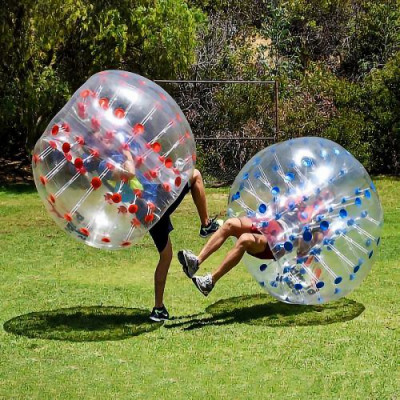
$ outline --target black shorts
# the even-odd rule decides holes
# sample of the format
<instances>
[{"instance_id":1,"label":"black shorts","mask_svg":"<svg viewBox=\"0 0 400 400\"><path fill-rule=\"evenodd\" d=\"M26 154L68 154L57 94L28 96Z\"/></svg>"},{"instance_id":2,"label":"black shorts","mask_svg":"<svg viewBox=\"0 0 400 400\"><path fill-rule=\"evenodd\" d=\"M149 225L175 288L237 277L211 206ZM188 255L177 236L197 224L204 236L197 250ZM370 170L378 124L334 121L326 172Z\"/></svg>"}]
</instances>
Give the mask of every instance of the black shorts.
<instances>
[{"instance_id":1,"label":"black shorts","mask_svg":"<svg viewBox=\"0 0 400 400\"><path fill-rule=\"evenodd\" d=\"M167 244L170 232L174 229L170 219L170 215L174 212L190 189L189 184L187 183L180 194L172 205L168 209L163 215L159 221L149 230L149 232L160 254L164 249Z\"/></svg>"}]
</instances>

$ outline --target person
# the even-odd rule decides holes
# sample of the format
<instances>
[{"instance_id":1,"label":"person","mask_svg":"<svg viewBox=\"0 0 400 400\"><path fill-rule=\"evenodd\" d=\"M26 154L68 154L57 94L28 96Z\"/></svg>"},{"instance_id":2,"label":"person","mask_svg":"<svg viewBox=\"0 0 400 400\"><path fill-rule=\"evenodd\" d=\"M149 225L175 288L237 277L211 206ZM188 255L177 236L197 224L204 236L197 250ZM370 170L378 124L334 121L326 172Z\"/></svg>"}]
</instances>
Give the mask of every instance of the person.
<instances>
[{"instance_id":1,"label":"person","mask_svg":"<svg viewBox=\"0 0 400 400\"><path fill-rule=\"evenodd\" d=\"M240 262L245 252L256 258L263 260L275 260L280 258L285 252L284 248L279 244L285 236L283 224L274 220L265 221L247 217L236 217L234 218L229 218L223 225L209 240L197 256L191 250L182 250L178 252L178 259L182 266L183 272L192 280L196 287L204 296L208 296L218 281ZM204 276L194 276L200 266L215 252L221 247L228 237L235 237L237 240L234 246L227 254L216 270ZM322 240L323 236L321 232L315 231L312 238L308 243L299 238L298 257L305 256L308 252L317 242ZM271 243L274 251L270 248ZM310 263L311 259L305 262Z\"/></svg>"},{"instance_id":2,"label":"person","mask_svg":"<svg viewBox=\"0 0 400 400\"><path fill-rule=\"evenodd\" d=\"M169 319L169 314L163 302L167 276L171 263L173 255L172 246L169 234L173 229L170 217L180 204L184 198L186 194L190 191L200 219L201 225L199 235L204 238L216 232L220 227L218 223L215 219L210 219L208 214L206 196L202 176L199 170L195 169L193 174L175 201L167 210L160 219L149 231L159 253L159 260L154 275L155 305L150 315L150 319L157 322L163 321Z\"/></svg>"}]
</instances>

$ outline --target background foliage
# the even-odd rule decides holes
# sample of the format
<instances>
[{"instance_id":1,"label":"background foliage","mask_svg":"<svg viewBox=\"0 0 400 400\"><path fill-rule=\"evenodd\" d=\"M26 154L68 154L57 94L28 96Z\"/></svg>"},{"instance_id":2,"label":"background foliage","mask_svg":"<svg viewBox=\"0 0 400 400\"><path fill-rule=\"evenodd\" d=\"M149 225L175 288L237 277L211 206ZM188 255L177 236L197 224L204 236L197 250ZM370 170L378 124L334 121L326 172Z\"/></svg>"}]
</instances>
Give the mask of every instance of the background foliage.
<instances>
[{"instance_id":1,"label":"background foliage","mask_svg":"<svg viewBox=\"0 0 400 400\"><path fill-rule=\"evenodd\" d=\"M356 155L372 173L400 174L399 98L400 94L400 0L380 2L365 0L265 0L256 2L248 0L116 0L111 2L106 0L5 0L0 7L0 49L2 56L0 64L0 133L2 140L2 156L27 156L53 115L60 109L70 95L91 75L99 70L119 68L145 75L153 79L169 78L212 79L278 79L280 84L281 131L278 139L307 135L325 136L339 142ZM166 87L184 108L197 136L273 136L273 92L248 86L236 87L207 87L197 86ZM233 172L259 148L269 144L264 141L252 142L235 141L224 144L198 142L204 166L213 164L215 170Z\"/></svg>"}]
</instances>

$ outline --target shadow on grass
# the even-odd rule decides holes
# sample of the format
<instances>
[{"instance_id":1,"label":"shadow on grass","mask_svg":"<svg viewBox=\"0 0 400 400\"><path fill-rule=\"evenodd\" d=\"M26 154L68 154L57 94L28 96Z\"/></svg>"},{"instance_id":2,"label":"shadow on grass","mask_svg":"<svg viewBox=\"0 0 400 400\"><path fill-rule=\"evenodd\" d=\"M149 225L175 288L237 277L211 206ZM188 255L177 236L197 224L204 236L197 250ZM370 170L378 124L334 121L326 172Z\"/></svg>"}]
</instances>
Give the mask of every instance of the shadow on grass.
<instances>
[{"instance_id":1,"label":"shadow on grass","mask_svg":"<svg viewBox=\"0 0 400 400\"><path fill-rule=\"evenodd\" d=\"M206 311L212 317L202 317L191 319L189 315L185 321L165 325L165 328L172 328L181 327L185 330L191 330L201 328L205 326L215 326L226 325L234 323L243 323L253 325L276 327L301 326L324 325L352 320L361 314L366 309L363 305L352 300L342 299L336 302L323 305L308 306L302 305L295 305L282 303L266 295L250 295L221 300L209 306Z\"/></svg>"},{"instance_id":2,"label":"shadow on grass","mask_svg":"<svg viewBox=\"0 0 400 400\"><path fill-rule=\"evenodd\" d=\"M153 322L149 320L149 311L132 308L110 307L93 306L91 307L76 307L30 313L16 317L4 323L4 328L7 332L32 338L72 341L76 342L95 341L120 340L140 335L160 328L162 324Z\"/></svg>"}]
</instances>

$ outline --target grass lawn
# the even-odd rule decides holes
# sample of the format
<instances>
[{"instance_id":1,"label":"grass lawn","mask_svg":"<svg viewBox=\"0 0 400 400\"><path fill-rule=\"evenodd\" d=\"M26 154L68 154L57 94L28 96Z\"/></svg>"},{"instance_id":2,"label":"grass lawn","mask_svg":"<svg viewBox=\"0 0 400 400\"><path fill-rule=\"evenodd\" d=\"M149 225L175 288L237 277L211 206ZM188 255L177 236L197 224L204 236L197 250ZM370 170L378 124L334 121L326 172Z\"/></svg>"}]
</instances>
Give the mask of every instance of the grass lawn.
<instances>
[{"instance_id":1,"label":"grass lawn","mask_svg":"<svg viewBox=\"0 0 400 400\"><path fill-rule=\"evenodd\" d=\"M399 338L400 180L382 178L375 181L385 210L385 223L380 251L371 273L359 288L346 299L323 306L292 306L280 303L264 294L242 264L221 281L208 298L202 297L181 271L177 259L173 262L167 283L165 303L174 319L162 325L149 323L147 316L153 304L153 273L158 255L149 236L133 249L116 252L99 251L79 243L62 232L48 216L34 188L14 186L0 189L0 398L9 399L262 399L400 399ZM189 195L173 216L175 230L172 234L174 249L189 248L198 251L204 242L198 235L199 224ZM225 213L227 189L210 189L207 193L211 214ZM227 243L219 254L214 255L203 268L211 268L220 261L231 243Z\"/></svg>"}]
</instances>

